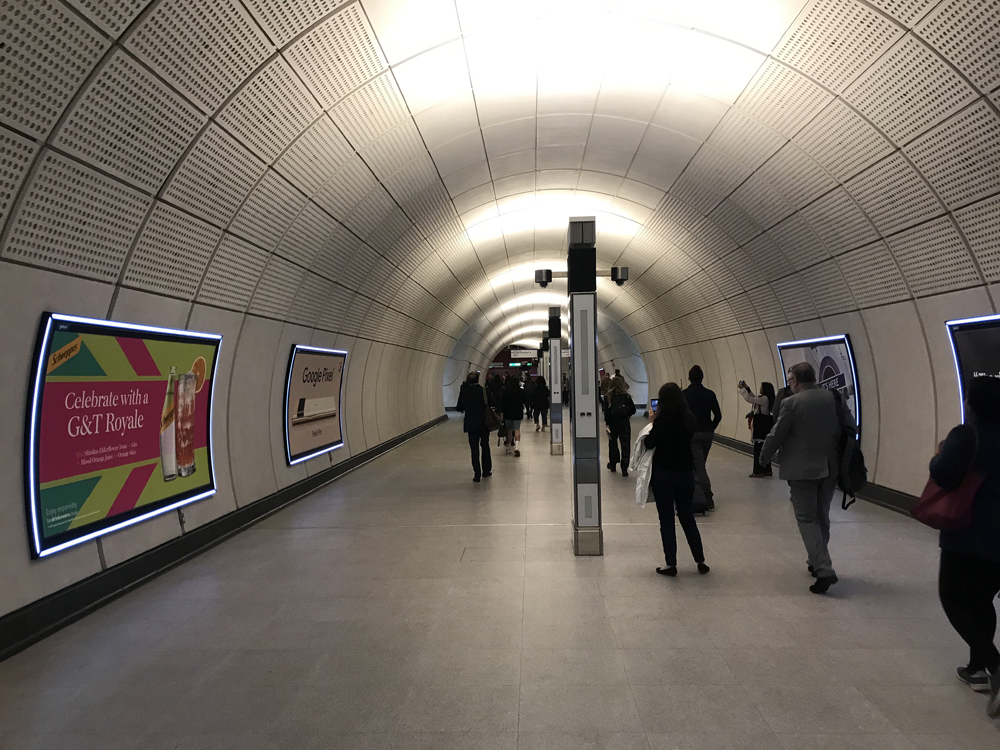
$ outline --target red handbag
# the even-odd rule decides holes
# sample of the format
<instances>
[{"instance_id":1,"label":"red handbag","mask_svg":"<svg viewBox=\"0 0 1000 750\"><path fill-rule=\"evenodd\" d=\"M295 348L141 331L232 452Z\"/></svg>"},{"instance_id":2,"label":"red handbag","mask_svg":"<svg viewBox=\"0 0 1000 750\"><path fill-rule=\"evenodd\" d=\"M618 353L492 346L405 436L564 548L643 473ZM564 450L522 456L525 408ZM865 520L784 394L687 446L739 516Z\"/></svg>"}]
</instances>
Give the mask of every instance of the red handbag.
<instances>
[{"instance_id":1,"label":"red handbag","mask_svg":"<svg viewBox=\"0 0 1000 750\"><path fill-rule=\"evenodd\" d=\"M975 497L985 478L983 474L969 471L958 488L949 491L941 488L931 479L929 479L918 502L910 511L915 519L935 529L943 531L955 531L967 528L972 525Z\"/></svg>"}]
</instances>

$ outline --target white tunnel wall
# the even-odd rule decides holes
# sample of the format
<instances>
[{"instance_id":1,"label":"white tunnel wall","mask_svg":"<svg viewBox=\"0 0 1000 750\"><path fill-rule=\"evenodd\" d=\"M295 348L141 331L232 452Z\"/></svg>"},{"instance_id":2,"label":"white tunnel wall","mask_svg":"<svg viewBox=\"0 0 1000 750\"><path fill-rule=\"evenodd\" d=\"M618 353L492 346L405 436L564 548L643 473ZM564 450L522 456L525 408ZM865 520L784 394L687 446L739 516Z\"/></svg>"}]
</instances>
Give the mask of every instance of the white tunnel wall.
<instances>
[{"instance_id":1,"label":"white tunnel wall","mask_svg":"<svg viewBox=\"0 0 1000 750\"><path fill-rule=\"evenodd\" d=\"M4 263L0 271L0 341L4 388L0 390L0 405L9 417L0 424L0 448L9 458L22 456L27 389L33 364L31 357L41 314L47 310L90 317L219 333L223 336L214 394L213 455L218 491L213 497L183 507L184 529L191 530L426 423L445 412L440 389L447 359L443 356L196 304L135 290L121 289L115 299L113 286L39 269ZM22 471L17 457L0 477L0 616L101 571L101 544L105 568L129 559L182 534L181 515L174 511L37 561L29 560ZM282 425L285 376L292 343L343 348L349 351L343 389L344 447L291 468L285 463Z\"/></svg>"}]
</instances>

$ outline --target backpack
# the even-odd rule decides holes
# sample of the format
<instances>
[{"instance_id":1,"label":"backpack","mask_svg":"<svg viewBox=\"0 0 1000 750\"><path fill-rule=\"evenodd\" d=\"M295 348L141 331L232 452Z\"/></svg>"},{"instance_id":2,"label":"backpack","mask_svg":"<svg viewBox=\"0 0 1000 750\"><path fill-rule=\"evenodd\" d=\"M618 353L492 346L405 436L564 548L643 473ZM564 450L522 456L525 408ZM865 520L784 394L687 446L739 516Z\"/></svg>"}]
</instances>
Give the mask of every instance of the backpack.
<instances>
[{"instance_id":1,"label":"backpack","mask_svg":"<svg viewBox=\"0 0 1000 750\"><path fill-rule=\"evenodd\" d=\"M857 429L853 419L842 400L839 392L833 391L837 405L837 412L841 427L841 434L839 438L838 449L840 460L840 465L838 475L838 488L843 492L842 507L845 511L855 502L856 496L867 484L867 478L868 472L860 445ZM847 500L849 494L852 500Z\"/></svg>"},{"instance_id":2,"label":"backpack","mask_svg":"<svg viewBox=\"0 0 1000 750\"><path fill-rule=\"evenodd\" d=\"M626 394L614 394L610 399L607 415L608 421L617 421L626 420L636 413L635 407L630 397Z\"/></svg>"}]
</instances>

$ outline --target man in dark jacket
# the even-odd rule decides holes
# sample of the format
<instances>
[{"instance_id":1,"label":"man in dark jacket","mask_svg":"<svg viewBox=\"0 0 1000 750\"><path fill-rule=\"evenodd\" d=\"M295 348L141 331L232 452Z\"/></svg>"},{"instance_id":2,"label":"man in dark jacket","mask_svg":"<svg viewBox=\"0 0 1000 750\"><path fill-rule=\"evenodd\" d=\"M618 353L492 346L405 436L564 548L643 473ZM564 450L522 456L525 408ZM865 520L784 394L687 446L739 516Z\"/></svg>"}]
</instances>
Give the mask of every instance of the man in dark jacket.
<instances>
[{"instance_id":1,"label":"man in dark jacket","mask_svg":"<svg viewBox=\"0 0 1000 750\"><path fill-rule=\"evenodd\" d=\"M489 431L486 426L485 412L489 402L485 389L479 385L479 372L470 372L467 378L466 385L459 396L459 411L464 412L463 428L468 437L474 474L473 482L481 482L481 476L490 478L492 471L492 463L489 442Z\"/></svg>"},{"instance_id":2,"label":"man in dark jacket","mask_svg":"<svg viewBox=\"0 0 1000 750\"><path fill-rule=\"evenodd\" d=\"M531 421L534 417L534 394L536 385L535 381L529 374L523 388L524 401L526 413L526 418Z\"/></svg>"},{"instance_id":3,"label":"man in dark jacket","mask_svg":"<svg viewBox=\"0 0 1000 750\"><path fill-rule=\"evenodd\" d=\"M696 418L696 430L692 439L692 452L695 464L697 483L704 494L708 510L715 510L714 497L709 476L707 472L707 458L714 439L714 433L722 419L721 411L715 392L703 386L704 373L700 365L694 365L689 372L690 385L683 392L688 405Z\"/></svg>"},{"instance_id":4,"label":"man in dark jacket","mask_svg":"<svg viewBox=\"0 0 1000 750\"><path fill-rule=\"evenodd\" d=\"M609 440L609 460L608 467L612 472L616 471L616 464L621 463L622 477L628 477L628 469L630 461L631 434L630 417L636 413L636 408L632 399L627 392L623 377L617 376L611 380L605 399L604 408L605 422L608 428Z\"/></svg>"}]
</instances>

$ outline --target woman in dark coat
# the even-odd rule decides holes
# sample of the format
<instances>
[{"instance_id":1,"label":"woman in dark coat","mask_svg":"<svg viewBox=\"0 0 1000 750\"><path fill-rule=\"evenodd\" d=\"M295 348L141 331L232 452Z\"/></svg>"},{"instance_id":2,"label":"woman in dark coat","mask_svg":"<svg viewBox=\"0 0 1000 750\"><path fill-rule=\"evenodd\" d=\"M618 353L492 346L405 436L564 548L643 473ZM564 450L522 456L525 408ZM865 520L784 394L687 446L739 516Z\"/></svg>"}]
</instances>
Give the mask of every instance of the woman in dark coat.
<instances>
[{"instance_id":1,"label":"woman in dark coat","mask_svg":"<svg viewBox=\"0 0 1000 750\"><path fill-rule=\"evenodd\" d=\"M966 529L940 532L939 596L945 613L954 628L970 648L970 663L957 669L958 677L978 691L989 693L988 714L993 717L1000 715L1000 653L995 645L996 613L993 602L1000 590L1000 380L986 376L973 378L969 384L965 408L966 422L952 429L929 465L931 477L942 489L953 490L960 486L969 472L977 472L985 477L975 496L972 522Z\"/></svg>"},{"instance_id":2,"label":"woman in dark coat","mask_svg":"<svg viewBox=\"0 0 1000 750\"><path fill-rule=\"evenodd\" d=\"M651 487L659 518L666 567L656 569L657 573L672 577L677 575L677 547L674 517L675 509L700 574L708 573L701 537L694 517L693 500L695 485L695 469L691 443L696 421L679 386L674 383L666 383L659 389L657 411L650 414L653 429L643 438L646 449L656 449L652 461Z\"/></svg>"},{"instance_id":3,"label":"woman in dark coat","mask_svg":"<svg viewBox=\"0 0 1000 750\"><path fill-rule=\"evenodd\" d=\"M507 437L505 441L505 451L509 452L513 446L515 458L520 456L519 446L520 442L520 428L524 413L524 396L518 379L511 377L505 385L501 397L501 408L507 432Z\"/></svg>"},{"instance_id":4,"label":"woman in dark coat","mask_svg":"<svg viewBox=\"0 0 1000 750\"><path fill-rule=\"evenodd\" d=\"M543 376L536 377L536 383L533 396L534 420L536 431L540 431L547 426L547 421L550 404L550 390ZM539 425L539 419L541 419L541 425Z\"/></svg>"}]
</instances>

